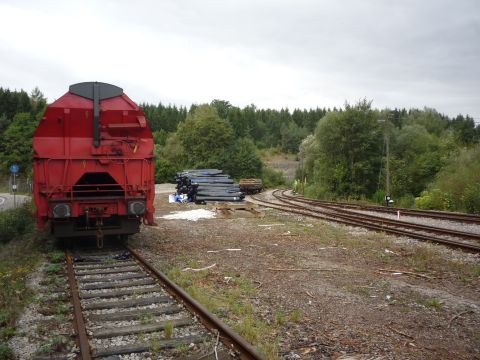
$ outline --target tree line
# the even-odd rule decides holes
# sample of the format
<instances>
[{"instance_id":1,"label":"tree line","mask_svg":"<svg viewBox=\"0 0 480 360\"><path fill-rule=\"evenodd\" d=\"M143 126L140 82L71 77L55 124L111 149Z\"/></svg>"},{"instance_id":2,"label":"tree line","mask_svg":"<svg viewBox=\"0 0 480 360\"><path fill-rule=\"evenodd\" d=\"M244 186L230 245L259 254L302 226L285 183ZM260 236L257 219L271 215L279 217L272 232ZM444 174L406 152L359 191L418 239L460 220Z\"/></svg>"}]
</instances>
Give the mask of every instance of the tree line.
<instances>
[{"instance_id":1,"label":"tree line","mask_svg":"<svg viewBox=\"0 0 480 360\"><path fill-rule=\"evenodd\" d=\"M253 104L242 108L231 105L228 101L215 99L209 105L216 110L218 117L228 121L232 128L235 138L250 138L260 148L280 148L283 152L296 153L301 140L314 130L318 120L328 112L338 110L334 109L319 108L306 110L296 109L291 112L287 107L280 110L272 109L259 109ZM157 140L161 143L165 140L168 134L176 131L179 124L186 120L187 114L192 114L200 105L192 105L188 110L184 107L177 107L173 105L165 105L161 103L154 105L144 103L140 105L144 111Z\"/></svg>"},{"instance_id":2,"label":"tree line","mask_svg":"<svg viewBox=\"0 0 480 360\"><path fill-rule=\"evenodd\" d=\"M331 199L362 199L382 202L386 193L386 140L388 135L391 190L389 195L393 196L396 205L408 207L415 206L426 209L457 210L480 213L480 159L479 152L480 129L471 117L459 115L452 119L432 109L391 110L387 109L381 110L372 109L371 102L363 100L354 105L346 104L344 111L327 113L318 123L314 132L305 139L300 146L301 167L298 176L306 180L305 191L308 196Z\"/></svg>"},{"instance_id":3,"label":"tree line","mask_svg":"<svg viewBox=\"0 0 480 360\"><path fill-rule=\"evenodd\" d=\"M187 108L182 106L140 103L151 126L156 146L156 181L170 181L176 172L185 168L220 167L235 177L262 177L270 185L282 183L281 175L265 168L258 150L274 148L282 152L296 154L301 163L296 176L305 183L304 189L307 196L334 199L363 199L381 202L385 194L386 139L389 138L391 194L399 205L429 208L480 212L480 128L470 116L449 117L431 109L373 109L370 102L365 99L353 105L347 104L342 108L288 109L261 109L253 105L237 107L224 100L215 99L209 104L195 104ZM31 169L31 138L46 105L45 97L37 87L30 93L0 88L0 166L5 173L11 163L19 163L24 170Z\"/></svg>"}]
</instances>

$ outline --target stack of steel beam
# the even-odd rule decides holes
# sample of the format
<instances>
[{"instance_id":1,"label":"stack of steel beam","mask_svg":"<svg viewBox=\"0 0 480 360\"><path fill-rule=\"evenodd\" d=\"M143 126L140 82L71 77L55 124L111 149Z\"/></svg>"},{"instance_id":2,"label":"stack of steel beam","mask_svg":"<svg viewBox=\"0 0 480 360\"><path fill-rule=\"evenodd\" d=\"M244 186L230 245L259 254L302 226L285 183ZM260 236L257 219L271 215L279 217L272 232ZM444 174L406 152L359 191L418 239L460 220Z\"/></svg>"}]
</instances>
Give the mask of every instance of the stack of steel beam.
<instances>
[{"instance_id":1,"label":"stack of steel beam","mask_svg":"<svg viewBox=\"0 0 480 360\"><path fill-rule=\"evenodd\" d=\"M183 194L187 194L189 200L198 203L203 203L211 201L229 201L233 202L242 201L244 198L244 194L240 191L240 187L227 174L223 174L223 171L218 169L198 169L194 170L186 170L177 173L176 180L177 185L176 187L178 195Z\"/></svg>"}]
</instances>

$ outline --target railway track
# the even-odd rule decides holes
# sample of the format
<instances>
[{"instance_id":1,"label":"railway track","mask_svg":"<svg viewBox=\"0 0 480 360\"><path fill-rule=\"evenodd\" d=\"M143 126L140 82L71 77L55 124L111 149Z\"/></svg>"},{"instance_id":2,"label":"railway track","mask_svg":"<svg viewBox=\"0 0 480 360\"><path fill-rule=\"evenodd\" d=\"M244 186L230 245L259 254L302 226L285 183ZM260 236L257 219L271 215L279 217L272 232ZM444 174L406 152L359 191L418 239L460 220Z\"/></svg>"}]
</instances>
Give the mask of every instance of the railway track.
<instances>
[{"instance_id":1,"label":"railway track","mask_svg":"<svg viewBox=\"0 0 480 360\"><path fill-rule=\"evenodd\" d=\"M337 213L345 214L364 221L386 224L399 227L407 227L411 229L443 235L476 241L480 242L480 235L478 234L441 228L413 223L406 221L395 220L372 215L366 215L346 210L343 208L326 204L320 204L315 201L301 197L288 195L284 191L281 196L290 200L327 209Z\"/></svg>"},{"instance_id":2,"label":"railway track","mask_svg":"<svg viewBox=\"0 0 480 360\"><path fill-rule=\"evenodd\" d=\"M383 213L396 214L399 212L403 215L436 219L467 223L476 224L480 224L480 216L473 214L467 214L451 212L428 210L421 210L389 207L369 205L363 205L357 204L336 202L330 201L309 199L297 196L296 198L300 198L312 204L323 205L339 208L356 210L360 210Z\"/></svg>"},{"instance_id":3,"label":"railway track","mask_svg":"<svg viewBox=\"0 0 480 360\"><path fill-rule=\"evenodd\" d=\"M384 232L392 235L405 236L419 240L443 244L452 247L474 252L480 252L480 245L475 242L480 241L480 235L462 232L422 225L415 224L403 221L394 220L368 215L364 215L327 205L320 205L316 203L310 203L307 199L285 195L285 191L276 190L272 194L279 203L268 201L261 199L256 196L252 196L253 199L267 206L281 210L312 217L329 221L333 221L353 226L363 227L371 230ZM467 239L476 243L461 241L457 238ZM453 236L458 239L452 239Z\"/></svg>"},{"instance_id":4,"label":"railway track","mask_svg":"<svg viewBox=\"0 0 480 360\"><path fill-rule=\"evenodd\" d=\"M66 251L67 270L74 311L75 325L81 359L104 358L136 353L149 352L159 355L173 357L181 350L181 358L216 359L220 358L263 359L261 355L249 344L159 271L153 267L132 248L119 248L106 251Z\"/></svg>"}]
</instances>

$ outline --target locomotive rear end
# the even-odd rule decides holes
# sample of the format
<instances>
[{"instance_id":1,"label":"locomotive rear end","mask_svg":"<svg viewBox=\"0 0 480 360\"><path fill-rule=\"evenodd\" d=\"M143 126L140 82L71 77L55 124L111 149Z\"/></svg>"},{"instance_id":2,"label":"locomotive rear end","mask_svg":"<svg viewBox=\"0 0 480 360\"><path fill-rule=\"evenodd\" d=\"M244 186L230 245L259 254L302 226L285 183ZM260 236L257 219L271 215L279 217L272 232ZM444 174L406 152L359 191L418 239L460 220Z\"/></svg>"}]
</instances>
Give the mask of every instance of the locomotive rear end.
<instances>
[{"instance_id":1,"label":"locomotive rear end","mask_svg":"<svg viewBox=\"0 0 480 360\"><path fill-rule=\"evenodd\" d=\"M33 139L34 157L34 196L37 208L37 225L40 230L50 221L52 233L57 237L95 236L99 239L106 235L128 235L138 232L141 222L153 225L154 173L153 151L154 147L152 135L142 110L124 94L122 89L106 83L89 82L72 85L67 93L48 107L44 116L37 129Z\"/></svg>"}]
</instances>

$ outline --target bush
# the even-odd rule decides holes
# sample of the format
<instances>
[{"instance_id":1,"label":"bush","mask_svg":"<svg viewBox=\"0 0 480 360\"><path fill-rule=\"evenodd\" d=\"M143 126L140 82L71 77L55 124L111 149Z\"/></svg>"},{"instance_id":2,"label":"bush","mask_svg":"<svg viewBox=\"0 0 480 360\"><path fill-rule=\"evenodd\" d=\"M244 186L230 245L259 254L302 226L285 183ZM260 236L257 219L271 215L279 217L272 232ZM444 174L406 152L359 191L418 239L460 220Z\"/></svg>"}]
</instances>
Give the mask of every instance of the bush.
<instances>
[{"instance_id":1,"label":"bush","mask_svg":"<svg viewBox=\"0 0 480 360\"><path fill-rule=\"evenodd\" d=\"M385 204L385 196L386 194L384 190L378 190L373 194L372 199L372 201L378 204Z\"/></svg>"},{"instance_id":2,"label":"bush","mask_svg":"<svg viewBox=\"0 0 480 360\"><path fill-rule=\"evenodd\" d=\"M28 232L33 229L34 221L32 207L32 203L27 203L15 209L11 209L0 212L0 243L6 243L18 236L20 236Z\"/></svg>"},{"instance_id":3,"label":"bush","mask_svg":"<svg viewBox=\"0 0 480 360\"><path fill-rule=\"evenodd\" d=\"M443 192L438 189L432 189L434 190L422 192L420 197L415 198L415 204L418 209L431 210L452 210L453 206L452 197L448 192Z\"/></svg>"},{"instance_id":4,"label":"bush","mask_svg":"<svg viewBox=\"0 0 480 360\"><path fill-rule=\"evenodd\" d=\"M450 158L447 164L438 174L435 181L431 184L429 192L432 198L431 204L435 197L435 203L433 208L439 208L441 205L446 210L466 211L472 213L480 213L480 145L471 148L462 150ZM420 202L423 204L421 198Z\"/></svg>"},{"instance_id":5,"label":"bush","mask_svg":"<svg viewBox=\"0 0 480 360\"><path fill-rule=\"evenodd\" d=\"M476 214L480 214L480 182L475 184L471 184L466 187L462 197L462 200L466 209L468 213Z\"/></svg>"},{"instance_id":6,"label":"bush","mask_svg":"<svg viewBox=\"0 0 480 360\"><path fill-rule=\"evenodd\" d=\"M280 171L277 171L267 167L264 167L262 171L262 179L264 187L265 188L269 188L274 187L285 184L285 179L283 175Z\"/></svg>"},{"instance_id":7,"label":"bush","mask_svg":"<svg viewBox=\"0 0 480 360\"><path fill-rule=\"evenodd\" d=\"M262 162L257 153L257 150L252 140L245 138L237 139L230 150L226 153L226 157L223 161L225 171L231 176L236 179L245 178L256 178L260 176L262 169Z\"/></svg>"},{"instance_id":8,"label":"bush","mask_svg":"<svg viewBox=\"0 0 480 360\"><path fill-rule=\"evenodd\" d=\"M414 207L415 203L415 198L413 195L409 194L407 194L397 199L393 199L396 201L396 205L395 203L394 206L402 208L410 208Z\"/></svg>"},{"instance_id":9,"label":"bush","mask_svg":"<svg viewBox=\"0 0 480 360\"><path fill-rule=\"evenodd\" d=\"M158 183L170 183L174 182L174 179L177 171L173 165L168 160L161 158L157 158L155 161L155 182Z\"/></svg>"}]
</instances>

